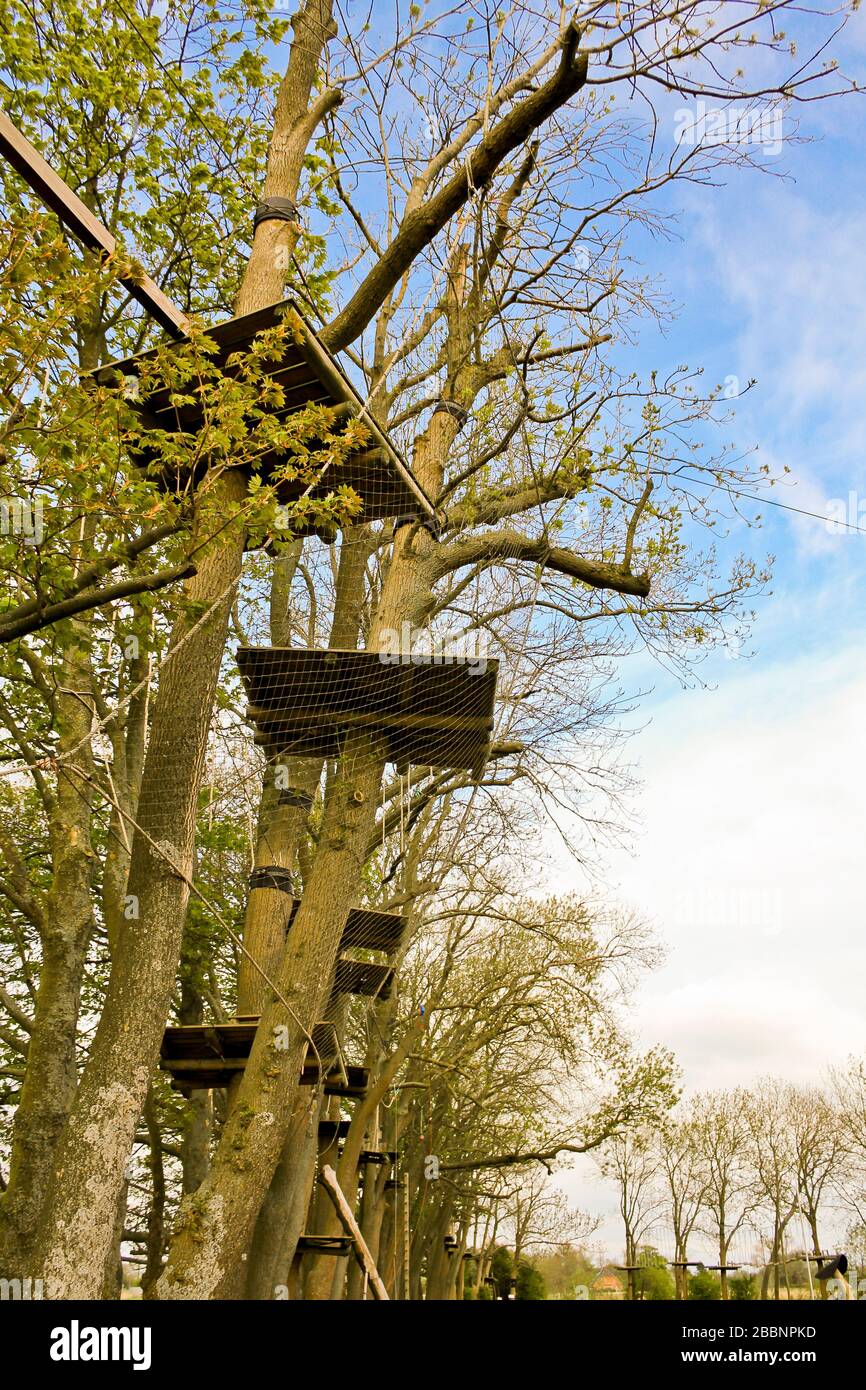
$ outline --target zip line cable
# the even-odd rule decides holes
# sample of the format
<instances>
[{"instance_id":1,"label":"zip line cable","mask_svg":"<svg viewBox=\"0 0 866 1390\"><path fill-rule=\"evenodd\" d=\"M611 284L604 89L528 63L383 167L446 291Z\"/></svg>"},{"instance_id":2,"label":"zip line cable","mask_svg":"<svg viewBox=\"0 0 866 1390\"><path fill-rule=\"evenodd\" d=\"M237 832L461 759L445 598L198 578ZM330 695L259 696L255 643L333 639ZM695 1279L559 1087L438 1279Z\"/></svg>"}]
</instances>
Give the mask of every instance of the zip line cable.
<instances>
[{"instance_id":1,"label":"zip line cable","mask_svg":"<svg viewBox=\"0 0 866 1390\"><path fill-rule=\"evenodd\" d=\"M686 481L703 487L726 492L730 495L746 498L762 505L769 505L799 515L818 520L856 532L866 534L866 527L853 522L836 520L807 509L797 507L769 497L764 497L736 488L729 484L714 483L704 479L693 477L687 474L674 474L675 478L684 477Z\"/></svg>"}]
</instances>

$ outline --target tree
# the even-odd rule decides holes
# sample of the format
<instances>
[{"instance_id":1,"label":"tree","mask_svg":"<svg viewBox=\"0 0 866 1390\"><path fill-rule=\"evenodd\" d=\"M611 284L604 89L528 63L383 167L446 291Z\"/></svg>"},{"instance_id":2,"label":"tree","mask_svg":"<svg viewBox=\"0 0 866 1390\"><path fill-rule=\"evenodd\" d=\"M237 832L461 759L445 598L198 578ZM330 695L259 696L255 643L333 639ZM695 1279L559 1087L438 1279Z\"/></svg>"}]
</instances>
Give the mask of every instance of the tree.
<instances>
[{"instance_id":1,"label":"tree","mask_svg":"<svg viewBox=\"0 0 866 1390\"><path fill-rule=\"evenodd\" d=\"M523 1260L517 1266L515 1297L517 1301L544 1301L548 1297L544 1278L538 1268L528 1260Z\"/></svg>"},{"instance_id":2,"label":"tree","mask_svg":"<svg viewBox=\"0 0 866 1390\"><path fill-rule=\"evenodd\" d=\"M508 1299L514 1286L515 1274L515 1268L513 1254L511 1250L504 1246L499 1246L493 1253L490 1272L495 1284L497 1297L501 1299Z\"/></svg>"},{"instance_id":3,"label":"tree","mask_svg":"<svg viewBox=\"0 0 866 1390\"><path fill-rule=\"evenodd\" d=\"M866 1141L863 1136L866 1122L866 1063L863 1059L851 1057L845 1068L836 1068L831 1073L831 1084L834 1101L838 1109L842 1162L837 1162L833 1175L833 1190L845 1208L854 1218L854 1224L866 1224Z\"/></svg>"},{"instance_id":4,"label":"tree","mask_svg":"<svg viewBox=\"0 0 866 1390\"><path fill-rule=\"evenodd\" d=\"M676 178L701 178L736 149L698 146L657 162L650 131L635 144L611 121L604 91L704 93L721 102L832 90L838 80L803 54L781 68L784 43L773 26L778 5L755 4L716 30L714 6L587 8L563 27L518 7L485 34L473 34L474 5L458 5L450 22L462 43L427 69L428 19L414 16L403 30L340 34L327 0L307 0L298 14L272 121L260 118L260 102L274 90L260 51L273 32L269 15L253 14L254 54L210 15L185 10L91 25L99 37L85 62L77 19L4 55L23 121L52 154L86 147L89 194L119 230L134 225L138 249L171 290L187 284L190 304L231 303L238 314L279 300L287 279L330 317L321 334L332 351L350 346L384 424L414 430L413 467L444 513L442 540L414 527L371 541L355 601L370 650L395 630L459 613L470 631L491 628L524 649L551 637L600 658L581 636L595 624L611 657L640 640L682 662L737 622L764 572L745 559L725 578L687 545L685 519L694 485L681 477L684 456L714 488L744 482L749 470L726 458L704 462L683 440L714 413L683 373L644 383L622 380L602 352L610 327L622 333L649 297L617 272L620 240L631 216L651 222L650 195ZM49 1096L38 1186L33 1222L13 1221L14 1241L36 1228L42 1265L53 1291L93 1297L116 1250L126 1170L181 960L194 863L196 819L212 714L249 535L249 492L238 470L225 466L196 492L190 524L198 572L158 610L159 681L124 669L120 705L139 714L118 733L105 777L96 775L106 691L89 632L75 628L57 665L48 635L48 679L24 643L31 716L17 739L19 759L43 798L58 854L43 969L22 1097L24 1143L41 1095ZM207 1175L187 1200L157 1292L172 1297L212 1296L234 1282L301 1109L297 1080L308 1037L325 1004L346 913L358 898L376 838L385 759L367 733L348 738L336 769L312 769L316 814L282 818L279 853L303 865L304 898L288 938L264 968L273 985L252 1052ZM136 927L111 934L110 978L93 999L100 1019L77 1086L77 1011L93 914L92 863L107 814L118 843L106 897L117 920L117 883L137 908ZM317 276L326 249L295 222L260 222L244 269L247 175L257 187L268 147L264 194L299 199L332 217L328 277ZM723 74L719 55L752 47L752 20L781 66L773 82ZM62 733L47 770L30 744L41 703L59 706ZM27 866L16 866L7 891L14 927L22 910L38 933L40 908ZM64 88L76 129L52 130L45 85L65 53ZM402 116L406 87L444 126L424 144ZM187 195L214 163L234 192L191 206ZM81 365L105 356L113 315L101 304ZM374 146L378 203L356 186ZM267 1045L275 1027L288 1030L289 1047L277 1058ZM51 1058L62 1058L60 1083L41 1086ZM25 1180L19 1145L9 1210ZM600 153L613 138L630 157L609 162ZM620 168L612 186L595 184L592 170ZM588 268L571 254L582 237L592 245ZM89 90L108 93L94 120ZM247 927L258 930L260 910L250 898ZM712 529L711 503L695 517ZM528 1152L500 1153L502 1167ZM30 16L14 11L20 36Z\"/></svg>"},{"instance_id":5,"label":"tree","mask_svg":"<svg viewBox=\"0 0 866 1390\"><path fill-rule=\"evenodd\" d=\"M812 1254L823 1254L819 1230L819 1216L829 1188L844 1159L845 1145L840 1114L831 1098L816 1088L791 1088L787 1091L796 1168L797 1207L807 1224L812 1238Z\"/></svg>"},{"instance_id":6,"label":"tree","mask_svg":"<svg viewBox=\"0 0 866 1390\"><path fill-rule=\"evenodd\" d=\"M635 1292L638 1299L649 1301L667 1301L673 1299L676 1293L675 1281L668 1268L664 1257L651 1246L643 1246L638 1252L637 1260L640 1268L634 1275Z\"/></svg>"},{"instance_id":7,"label":"tree","mask_svg":"<svg viewBox=\"0 0 866 1390\"><path fill-rule=\"evenodd\" d=\"M582 1248L569 1245L546 1254L535 1256L534 1263L541 1273L550 1299L574 1299L583 1300L589 1298L589 1289L599 1271L590 1255Z\"/></svg>"},{"instance_id":8,"label":"tree","mask_svg":"<svg viewBox=\"0 0 866 1390\"><path fill-rule=\"evenodd\" d=\"M746 1097L744 1116L751 1140L751 1162L755 1176L755 1192L761 1204L769 1210L772 1223L769 1265L765 1268L762 1293L765 1298L771 1271L773 1276L775 1299L780 1297L780 1272L784 1267L784 1233L797 1207L797 1160L792 1132L789 1094L784 1084L765 1078Z\"/></svg>"},{"instance_id":9,"label":"tree","mask_svg":"<svg viewBox=\"0 0 866 1390\"><path fill-rule=\"evenodd\" d=\"M4 636L18 639L3 650L3 674L16 706L3 734L6 770L29 778L38 802L33 814L50 856L32 876L12 837L6 843L8 903L27 933L23 971L32 984L24 1011L31 1026L26 1071L19 1093L9 1179L0 1214L0 1259L28 1268L56 1151L77 1087L76 1033L89 942L122 921L131 832L141 781L155 651L164 639L155 595L185 572L213 532L212 493L202 494L194 540L182 497L161 496L147 476L127 466L123 445L137 440L125 406L84 396L75 371L98 366L110 337L121 351L143 346L149 329L113 291L116 267L99 274L89 258L79 261L51 221L33 213L4 164L2 173L6 214L4 309L16 327L4 340L4 483L23 504L44 506L46 537L39 547L20 543L4 577ZM213 144L228 138L233 123L222 103L236 102L237 132L246 134L241 173L255 178L263 154L254 115L270 84L260 64L236 62L215 30L199 37L199 57L214 62L195 78L199 119L191 120L184 93L162 82L158 56L149 46L153 20L136 30L119 13L85 5L53 5L51 18L10 2L2 24L5 107L122 241L135 243L161 281L191 312L214 303L214 268L242 242L242 194L234 168L215 166L209 186L190 187L192 169L213 166ZM280 31L262 8L250 20L263 37ZM98 823L109 805L108 844ZM104 773L107 742L114 771ZM207 214L219 204L225 224ZM176 33L174 13L164 21Z\"/></svg>"},{"instance_id":10,"label":"tree","mask_svg":"<svg viewBox=\"0 0 866 1390\"><path fill-rule=\"evenodd\" d=\"M606 1145L599 1163L602 1174L618 1186L619 1206L625 1234L625 1261L629 1300L633 1302L639 1293L638 1277L636 1270L640 1246L643 1238L652 1226L662 1204L655 1190L659 1159L649 1133L640 1131L615 1137Z\"/></svg>"},{"instance_id":11,"label":"tree","mask_svg":"<svg viewBox=\"0 0 866 1390\"><path fill-rule=\"evenodd\" d=\"M726 1285L724 1293L721 1279L708 1270L704 1270L690 1276L688 1282L688 1295L690 1300L697 1301L715 1301L730 1295L729 1289Z\"/></svg>"},{"instance_id":12,"label":"tree","mask_svg":"<svg viewBox=\"0 0 866 1390\"><path fill-rule=\"evenodd\" d=\"M750 1165L750 1135L746 1119L747 1094L742 1089L729 1092L708 1093L696 1097L693 1105L696 1133L706 1177L703 1206L706 1213L707 1233L717 1242L719 1266L727 1265L732 1240L745 1225L759 1200ZM727 1272L723 1268L719 1278L720 1296L724 1301L728 1296ZM694 1279L689 1280L689 1293L691 1298Z\"/></svg>"},{"instance_id":13,"label":"tree","mask_svg":"<svg viewBox=\"0 0 866 1390\"><path fill-rule=\"evenodd\" d=\"M673 1116L659 1135L659 1149L661 1157L661 1176L666 1188L668 1208L674 1240L674 1249L676 1298L684 1299L687 1289L685 1263L688 1259L688 1240L698 1221L704 1201L707 1181L707 1172L701 1149L699 1129L688 1109L684 1117Z\"/></svg>"}]
</instances>

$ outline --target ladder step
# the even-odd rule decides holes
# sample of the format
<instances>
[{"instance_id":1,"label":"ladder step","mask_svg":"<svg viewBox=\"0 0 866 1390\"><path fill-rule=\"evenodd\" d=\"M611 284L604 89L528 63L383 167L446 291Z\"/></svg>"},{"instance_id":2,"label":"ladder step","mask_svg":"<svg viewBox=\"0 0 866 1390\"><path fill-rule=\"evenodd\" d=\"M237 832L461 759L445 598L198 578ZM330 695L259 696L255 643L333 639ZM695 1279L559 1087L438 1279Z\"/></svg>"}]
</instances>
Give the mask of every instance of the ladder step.
<instances>
[{"instance_id":1,"label":"ladder step","mask_svg":"<svg viewBox=\"0 0 866 1390\"><path fill-rule=\"evenodd\" d=\"M354 947L380 951L391 955L400 945L407 918L403 914L362 908L355 908L350 911L340 944L341 951Z\"/></svg>"},{"instance_id":2,"label":"ladder step","mask_svg":"<svg viewBox=\"0 0 866 1390\"><path fill-rule=\"evenodd\" d=\"M366 908L353 908L349 912L340 943L340 952L353 948L381 951L386 954L393 954L400 945L406 922L405 914ZM294 899L290 908L289 928L300 906L300 899Z\"/></svg>"}]
</instances>

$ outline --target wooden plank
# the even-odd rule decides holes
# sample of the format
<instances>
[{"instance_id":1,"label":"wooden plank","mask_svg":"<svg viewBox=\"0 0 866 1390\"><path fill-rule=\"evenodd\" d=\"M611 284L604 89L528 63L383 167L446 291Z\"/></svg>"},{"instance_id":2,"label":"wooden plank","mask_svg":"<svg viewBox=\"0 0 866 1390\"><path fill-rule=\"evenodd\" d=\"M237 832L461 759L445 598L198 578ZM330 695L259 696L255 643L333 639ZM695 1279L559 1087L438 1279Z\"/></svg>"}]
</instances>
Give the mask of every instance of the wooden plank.
<instances>
[{"instance_id":1,"label":"wooden plank","mask_svg":"<svg viewBox=\"0 0 866 1390\"><path fill-rule=\"evenodd\" d=\"M58 175L4 113L0 110L0 152L43 202L85 247L107 258L117 253L117 243L114 237ZM152 316L165 329L178 338L185 336L190 322L145 273L135 277L119 277L125 288Z\"/></svg>"},{"instance_id":2,"label":"wooden plank","mask_svg":"<svg viewBox=\"0 0 866 1390\"><path fill-rule=\"evenodd\" d=\"M362 1098L366 1093L369 1082L369 1070L363 1067L348 1065L346 1069L346 1078L345 1082L338 1074L326 1074L323 1086L326 1095L336 1095L352 1099ZM306 1061L300 1079L300 1085L318 1085L320 1081L319 1069L314 1062Z\"/></svg>"},{"instance_id":3,"label":"wooden plank","mask_svg":"<svg viewBox=\"0 0 866 1390\"><path fill-rule=\"evenodd\" d=\"M481 769L488 755L494 719L498 661L486 658L479 667L474 658L413 656L411 666L394 666L378 652L276 648L238 648L237 661L249 701L247 714L257 728L253 739L272 753L291 751L299 755L338 756L341 738L351 729L369 731L384 741L388 761L442 767Z\"/></svg>"},{"instance_id":4,"label":"wooden plank","mask_svg":"<svg viewBox=\"0 0 866 1390\"><path fill-rule=\"evenodd\" d=\"M436 515L433 502L415 479L408 465L385 432L381 429L339 364L326 349L292 300L286 300L208 328L208 335L217 343L222 361L232 351L248 348L257 333L272 326L287 314L293 331L293 341L287 351L286 366L294 366L300 358L320 385L322 401L345 407L345 413L362 420L373 439L357 453L359 466L366 471L365 459L373 452L380 471L383 459L386 471L382 479L388 483L388 509L383 512L380 505L365 503L365 520L398 514L402 511L415 511L432 521ZM136 358L130 358L110 364L124 375L135 371ZM345 470L341 467L338 481L346 481ZM284 368L279 365L274 369L278 373Z\"/></svg>"},{"instance_id":5,"label":"wooden plank","mask_svg":"<svg viewBox=\"0 0 866 1390\"><path fill-rule=\"evenodd\" d=\"M320 1120L318 1126L318 1140L330 1143L336 1143L346 1138L351 1122L345 1118L337 1121L331 1120Z\"/></svg>"},{"instance_id":6,"label":"wooden plank","mask_svg":"<svg viewBox=\"0 0 866 1390\"><path fill-rule=\"evenodd\" d=\"M368 1278L376 1299L380 1301L389 1301L389 1295L379 1274L359 1227L340 1187L334 1169L327 1165L323 1165L319 1179L328 1194L335 1208L339 1220L347 1236L353 1237L354 1243L353 1252L362 1270Z\"/></svg>"}]
</instances>

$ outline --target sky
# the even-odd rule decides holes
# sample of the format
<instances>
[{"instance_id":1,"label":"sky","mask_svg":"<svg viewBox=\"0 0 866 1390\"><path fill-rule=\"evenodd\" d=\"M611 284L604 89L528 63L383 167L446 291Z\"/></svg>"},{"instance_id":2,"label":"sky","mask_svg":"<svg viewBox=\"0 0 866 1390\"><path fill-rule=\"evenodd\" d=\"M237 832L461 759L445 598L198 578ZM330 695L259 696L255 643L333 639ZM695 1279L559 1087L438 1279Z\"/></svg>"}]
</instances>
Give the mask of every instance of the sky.
<instances>
[{"instance_id":1,"label":"sky","mask_svg":"<svg viewBox=\"0 0 866 1390\"><path fill-rule=\"evenodd\" d=\"M766 517L760 532L737 527L730 538L758 557L775 555L772 593L760 600L750 640L739 657L716 653L702 668L699 688L682 689L674 677L638 657L623 679L650 692L640 701L629 751L640 783L634 802L638 829L627 846L608 855L604 876L608 896L638 909L654 926L667 958L637 989L629 1020L637 1043L668 1045L677 1056L687 1091L746 1084L767 1073L806 1083L820 1081L828 1065L865 1051L864 768L866 761L866 364L866 187L863 158L866 100L857 98L801 111L799 134L810 143L787 144L771 162L775 174L733 173L723 188L677 189L678 240L653 244L649 261L682 307L664 335L645 332L638 352L643 366L704 365L709 382L757 377L757 386L738 404L728 437L791 476L771 495L822 520L743 502L744 511ZM589 1159L580 1159L563 1184L577 1205L604 1215L598 1239L612 1255L622 1247L615 1192L600 1182ZM844 67L863 80L866 24L861 13L847 39ZM828 512L863 525L861 533L828 528ZM563 855L559 886L574 886L574 871Z\"/></svg>"}]
</instances>

